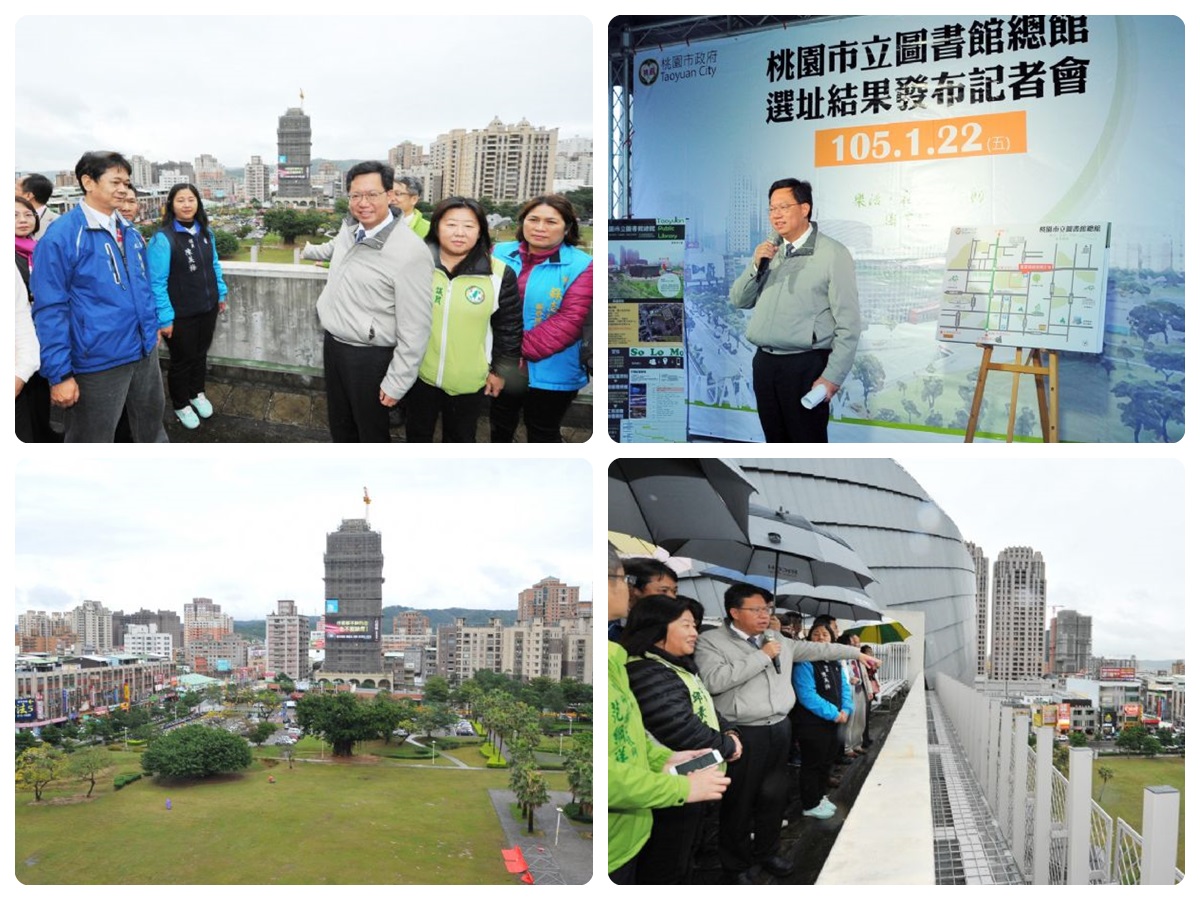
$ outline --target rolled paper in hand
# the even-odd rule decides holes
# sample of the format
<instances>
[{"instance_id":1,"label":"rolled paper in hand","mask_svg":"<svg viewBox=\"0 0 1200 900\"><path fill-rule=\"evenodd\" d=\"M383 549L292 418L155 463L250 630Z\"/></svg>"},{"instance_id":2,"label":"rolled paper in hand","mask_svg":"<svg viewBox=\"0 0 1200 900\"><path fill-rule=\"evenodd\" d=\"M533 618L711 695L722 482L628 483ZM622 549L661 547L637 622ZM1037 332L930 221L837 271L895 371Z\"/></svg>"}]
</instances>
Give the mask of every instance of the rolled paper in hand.
<instances>
[{"instance_id":1,"label":"rolled paper in hand","mask_svg":"<svg viewBox=\"0 0 1200 900\"><path fill-rule=\"evenodd\" d=\"M819 384L814 387L805 395L801 399L802 406L807 409L812 409L827 399L827 387L823 384Z\"/></svg>"}]
</instances>

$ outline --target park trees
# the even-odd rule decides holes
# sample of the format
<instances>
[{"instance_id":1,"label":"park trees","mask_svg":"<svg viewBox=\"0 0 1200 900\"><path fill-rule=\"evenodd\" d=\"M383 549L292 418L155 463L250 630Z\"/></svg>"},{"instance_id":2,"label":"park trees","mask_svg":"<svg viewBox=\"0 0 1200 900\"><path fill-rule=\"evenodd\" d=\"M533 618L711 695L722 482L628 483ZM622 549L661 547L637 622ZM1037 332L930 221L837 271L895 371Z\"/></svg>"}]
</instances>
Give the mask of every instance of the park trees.
<instances>
[{"instance_id":1,"label":"park trees","mask_svg":"<svg viewBox=\"0 0 1200 900\"><path fill-rule=\"evenodd\" d=\"M328 224L327 217L318 211L301 211L288 207L277 207L263 212L263 223L265 228L278 234L285 244L293 244L298 236L303 234L316 235Z\"/></svg>"},{"instance_id":2,"label":"park trees","mask_svg":"<svg viewBox=\"0 0 1200 900\"><path fill-rule=\"evenodd\" d=\"M15 740L16 748L16 754L19 755L30 748L38 746L41 742L31 729L21 729L17 731Z\"/></svg>"},{"instance_id":3,"label":"park trees","mask_svg":"<svg viewBox=\"0 0 1200 900\"><path fill-rule=\"evenodd\" d=\"M17 757L16 766L16 781L18 789L34 791L36 802L40 802L44 791L51 783L62 778L66 773L67 759L61 750L45 745L41 745L26 750Z\"/></svg>"},{"instance_id":4,"label":"park trees","mask_svg":"<svg viewBox=\"0 0 1200 900\"><path fill-rule=\"evenodd\" d=\"M458 716L444 703L425 703L417 708L413 720L414 726L417 731L429 738L435 730L446 728L452 725L458 720Z\"/></svg>"},{"instance_id":5,"label":"park trees","mask_svg":"<svg viewBox=\"0 0 1200 900\"><path fill-rule=\"evenodd\" d=\"M236 234L220 229L214 229L214 241L217 254L219 259L230 259L234 257L240 249L240 243Z\"/></svg>"},{"instance_id":6,"label":"park trees","mask_svg":"<svg viewBox=\"0 0 1200 900\"><path fill-rule=\"evenodd\" d=\"M1096 773L1102 783L1097 802L1101 801L1106 784L1115 776L1115 772L1111 767L1103 766L1099 766Z\"/></svg>"},{"instance_id":7,"label":"park trees","mask_svg":"<svg viewBox=\"0 0 1200 900\"><path fill-rule=\"evenodd\" d=\"M579 814L584 817L592 816L593 796L592 778L593 766L593 745L591 734L577 737L567 755L566 766L569 788L572 793L572 802L578 806Z\"/></svg>"},{"instance_id":8,"label":"park trees","mask_svg":"<svg viewBox=\"0 0 1200 900\"><path fill-rule=\"evenodd\" d=\"M449 702L450 696L450 686L448 680L444 677L435 675L430 677L426 681L423 696L423 700L428 703L445 703Z\"/></svg>"},{"instance_id":9,"label":"park trees","mask_svg":"<svg viewBox=\"0 0 1200 900\"><path fill-rule=\"evenodd\" d=\"M249 766L253 760L249 746L244 738L221 729L196 724L185 726L163 734L152 741L142 756L142 769L149 776L159 775L171 778L200 778L238 771Z\"/></svg>"},{"instance_id":10,"label":"park trees","mask_svg":"<svg viewBox=\"0 0 1200 900\"><path fill-rule=\"evenodd\" d=\"M527 821L527 832L533 834L533 819L535 810L549 800L548 786L545 777L537 768L532 754L521 753L515 757L510 775L509 786L513 791Z\"/></svg>"},{"instance_id":11,"label":"park trees","mask_svg":"<svg viewBox=\"0 0 1200 900\"><path fill-rule=\"evenodd\" d=\"M68 771L73 777L89 781L88 798L93 794L97 776L110 765L109 755L102 749L95 746L77 750L68 757Z\"/></svg>"},{"instance_id":12,"label":"park trees","mask_svg":"<svg viewBox=\"0 0 1200 900\"><path fill-rule=\"evenodd\" d=\"M246 738L251 742L259 747L274 734L278 727L275 723L265 721L261 721L250 728Z\"/></svg>"},{"instance_id":13,"label":"park trees","mask_svg":"<svg viewBox=\"0 0 1200 900\"><path fill-rule=\"evenodd\" d=\"M381 690L375 696L369 705L374 721L377 735L383 738L385 743L389 743L393 732L405 721L411 719L412 713L406 706L411 705L411 701L400 702L394 699L388 691Z\"/></svg>"},{"instance_id":14,"label":"park trees","mask_svg":"<svg viewBox=\"0 0 1200 900\"><path fill-rule=\"evenodd\" d=\"M373 738L377 733L377 720L367 704L359 701L351 693L331 693L315 694L309 693L296 704L296 718L299 725L307 733L320 736L332 746L333 756L351 757L354 742Z\"/></svg>"}]
</instances>

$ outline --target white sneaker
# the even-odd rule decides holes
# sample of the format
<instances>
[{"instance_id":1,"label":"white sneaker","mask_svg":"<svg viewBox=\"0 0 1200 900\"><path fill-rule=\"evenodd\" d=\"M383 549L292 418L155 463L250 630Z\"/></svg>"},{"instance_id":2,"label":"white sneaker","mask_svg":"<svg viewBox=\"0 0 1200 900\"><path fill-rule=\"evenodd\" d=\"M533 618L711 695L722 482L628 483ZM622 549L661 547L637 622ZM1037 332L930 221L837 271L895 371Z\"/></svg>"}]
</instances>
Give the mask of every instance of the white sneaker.
<instances>
[{"instance_id":1,"label":"white sneaker","mask_svg":"<svg viewBox=\"0 0 1200 900\"><path fill-rule=\"evenodd\" d=\"M822 798L821 804L819 804L819 807L827 809L831 814L835 814L837 811L837 806L829 800L827 796Z\"/></svg>"},{"instance_id":2,"label":"white sneaker","mask_svg":"<svg viewBox=\"0 0 1200 900\"><path fill-rule=\"evenodd\" d=\"M190 406L180 409L176 409L175 414L185 428L191 430L196 430L199 426L199 419L195 411Z\"/></svg>"},{"instance_id":3,"label":"white sneaker","mask_svg":"<svg viewBox=\"0 0 1200 900\"><path fill-rule=\"evenodd\" d=\"M213 409L211 404L202 391L196 397L192 398L189 402L201 419L208 419L213 413Z\"/></svg>"},{"instance_id":4,"label":"white sneaker","mask_svg":"<svg viewBox=\"0 0 1200 900\"><path fill-rule=\"evenodd\" d=\"M813 808L802 811L804 816L819 819L829 819L836 813L836 807L829 806L825 806L824 801Z\"/></svg>"}]
</instances>

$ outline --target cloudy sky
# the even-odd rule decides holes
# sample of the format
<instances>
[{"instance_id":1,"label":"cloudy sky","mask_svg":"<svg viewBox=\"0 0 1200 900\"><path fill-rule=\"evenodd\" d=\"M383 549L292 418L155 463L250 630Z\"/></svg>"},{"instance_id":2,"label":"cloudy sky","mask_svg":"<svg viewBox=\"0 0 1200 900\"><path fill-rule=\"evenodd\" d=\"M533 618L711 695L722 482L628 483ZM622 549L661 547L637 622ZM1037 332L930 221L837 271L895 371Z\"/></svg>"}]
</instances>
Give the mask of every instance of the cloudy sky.
<instances>
[{"instance_id":1,"label":"cloudy sky","mask_svg":"<svg viewBox=\"0 0 1200 900\"><path fill-rule=\"evenodd\" d=\"M261 618L283 598L296 599L300 612L315 615L322 611L325 537L345 519L363 517L363 486L370 488L370 524L383 535L385 603L425 608L516 608L516 593L548 575L580 586L583 599L591 598L592 468L586 460L477 460L320 462L248 461L234 449L223 460L90 460L64 465L58 454L20 461L16 467L15 565L16 609L67 610L90 598L114 610L171 609L182 614L182 605L197 596L210 597L238 619Z\"/></svg>"},{"instance_id":2,"label":"cloudy sky","mask_svg":"<svg viewBox=\"0 0 1200 900\"><path fill-rule=\"evenodd\" d=\"M1178 461L1159 459L898 459L960 528L964 538L980 545L993 566L1001 549L1023 544L1041 552L1046 563L1047 602L1093 616L1093 653L1117 657L1134 654L1140 659L1183 658L1185 651L1184 606L1184 466Z\"/></svg>"},{"instance_id":3,"label":"cloudy sky","mask_svg":"<svg viewBox=\"0 0 1200 900\"><path fill-rule=\"evenodd\" d=\"M227 167L242 167L253 154L274 163L278 116L301 101L312 122L314 158L384 158L388 149L407 139L424 145L453 128L484 128L495 115L508 124L524 118L535 126L559 129L559 137L592 136L592 24L584 16L425 17L293 14L290 8L285 16L27 16L16 21L16 168L21 171L70 170L84 150L103 148L141 155L152 161L191 160L202 153L214 155ZM105 74L80 78L92 61L125 57ZM51 0L22 9L54 11L71 5ZM137 11L151 5L132 1L121 10Z\"/></svg>"}]
</instances>

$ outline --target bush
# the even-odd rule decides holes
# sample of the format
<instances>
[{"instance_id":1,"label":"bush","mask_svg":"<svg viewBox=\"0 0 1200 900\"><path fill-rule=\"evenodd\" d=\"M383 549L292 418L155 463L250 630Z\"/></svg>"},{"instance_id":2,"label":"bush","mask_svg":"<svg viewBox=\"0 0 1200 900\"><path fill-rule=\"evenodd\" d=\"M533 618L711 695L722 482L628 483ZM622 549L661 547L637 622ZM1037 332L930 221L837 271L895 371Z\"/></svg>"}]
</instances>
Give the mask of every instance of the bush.
<instances>
[{"instance_id":1,"label":"bush","mask_svg":"<svg viewBox=\"0 0 1200 900\"><path fill-rule=\"evenodd\" d=\"M240 249L240 243L237 236L227 231L219 229L214 229L214 240L216 253L220 259L229 259L237 255Z\"/></svg>"},{"instance_id":2,"label":"bush","mask_svg":"<svg viewBox=\"0 0 1200 900\"><path fill-rule=\"evenodd\" d=\"M244 738L219 729L196 724L182 727L158 737L142 755L142 768L144 773L175 778L203 778L213 775L238 771L249 766L253 760L249 745Z\"/></svg>"},{"instance_id":3,"label":"bush","mask_svg":"<svg viewBox=\"0 0 1200 900\"><path fill-rule=\"evenodd\" d=\"M581 805L575 802L571 802L563 806L563 811L570 820L591 823L593 820L592 815L581 812Z\"/></svg>"},{"instance_id":4,"label":"bush","mask_svg":"<svg viewBox=\"0 0 1200 900\"><path fill-rule=\"evenodd\" d=\"M114 777L114 790L119 790L125 786L142 778L142 773L123 773Z\"/></svg>"}]
</instances>

